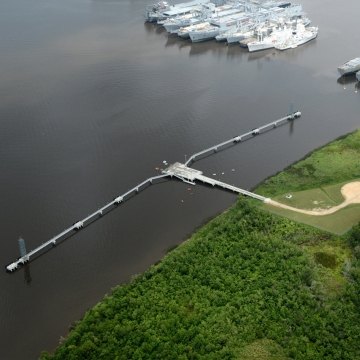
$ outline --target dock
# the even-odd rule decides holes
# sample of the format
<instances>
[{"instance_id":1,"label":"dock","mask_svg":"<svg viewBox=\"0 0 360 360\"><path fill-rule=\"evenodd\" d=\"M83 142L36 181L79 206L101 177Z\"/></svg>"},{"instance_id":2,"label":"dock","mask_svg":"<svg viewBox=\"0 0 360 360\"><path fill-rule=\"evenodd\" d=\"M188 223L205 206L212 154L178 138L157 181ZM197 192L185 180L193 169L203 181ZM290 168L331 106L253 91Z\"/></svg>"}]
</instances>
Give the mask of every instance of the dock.
<instances>
[{"instance_id":1,"label":"dock","mask_svg":"<svg viewBox=\"0 0 360 360\"><path fill-rule=\"evenodd\" d=\"M201 171L189 167L194 163L194 162L211 155L217 152L255 137L278 127L296 119L301 116L301 112L297 111L289 114L284 117L257 128L255 128L241 135L237 135L228 140L222 142L191 155L185 163L176 162L163 169L161 175L150 177L124 193L115 197L109 202L89 215L82 219L75 221L72 225L50 239L27 253L24 239L19 239L19 243L20 257L5 267L7 272L14 272L22 265L24 265L43 252L57 245L58 243L99 219L110 211L153 184L167 178L176 178L188 184L194 185L198 182L227 190L250 197L268 203L271 199L262 196L241 188L220 181L203 175Z\"/></svg>"},{"instance_id":2,"label":"dock","mask_svg":"<svg viewBox=\"0 0 360 360\"><path fill-rule=\"evenodd\" d=\"M201 171L193 169L188 167L184 164L177 162L168 167L167 169L163 170L163 174L165 174L171 177L175 177L179 179L184 182L194 185L196 180L200 181L201 183L210 185L214 187L215 186L232 191L236 193L251 197L264 202L268 202L270 199L243 189L233 186L212 178L203 175Z\"/></svg>"}]
</instances>

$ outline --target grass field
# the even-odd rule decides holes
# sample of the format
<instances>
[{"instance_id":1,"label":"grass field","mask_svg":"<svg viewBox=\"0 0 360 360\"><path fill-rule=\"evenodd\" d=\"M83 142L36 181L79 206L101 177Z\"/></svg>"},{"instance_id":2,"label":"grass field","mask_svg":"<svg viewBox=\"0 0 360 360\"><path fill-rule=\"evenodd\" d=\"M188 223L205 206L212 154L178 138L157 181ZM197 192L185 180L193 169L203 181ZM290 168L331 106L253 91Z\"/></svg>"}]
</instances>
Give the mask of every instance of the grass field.
<instances>
[{"instance_id":1,"label":"grass field","mask_svg":"<svg viewBox=\"0 0 360 360\"><path fill-rule=\"evenodd\" d=\"M307 215L284 209L264 204L263 207L272 213L283 216L295 221L317 227L317 228L337 234L341 235L348 231L349 229L360 221L360 205L352 205L337 212L331 215L319 216Z\"/></svg>"},{"instance_id":2,"label":"grass field","mask_svg":"<svg viewBox=\"0 0 360 360\"><path fill-rule=\"evenodd\" d=\"M262 195L268 196L272 198L275 196L287 193L319 188L331 185L335 185L335 191L337 184L349 182L354 180L360 178L360 132L359 130L347 136L333 142L320 149L316 150L304 159L289 167L278 174L267 179L257 187L256 192ZM335 195L334 201L338 201L338 195ZM334 194L330 187L330 193Z\"/></svg>"},{"instance_id":3,"label":"grass field","mask_svg":"<svg viewBox=\"0 0 360 360\"><path fill-rule=\"evenodd\" d=\"M338 205L344 201L341 191L341 187L348 182L359 180L360 176L360 131L356 131L348 136L335 141L313 152L309 156L276 175L266 180L257 188L256 192L284 204L306 210L312 210L318 208L326 209ZM297 213L293 211L266 205L262 206L271 212L305 224L311 225L336 234L343 234L360 221L360 205L352 205L333 214L322 216L314 216Z\"/></svg>"}]
</instances>

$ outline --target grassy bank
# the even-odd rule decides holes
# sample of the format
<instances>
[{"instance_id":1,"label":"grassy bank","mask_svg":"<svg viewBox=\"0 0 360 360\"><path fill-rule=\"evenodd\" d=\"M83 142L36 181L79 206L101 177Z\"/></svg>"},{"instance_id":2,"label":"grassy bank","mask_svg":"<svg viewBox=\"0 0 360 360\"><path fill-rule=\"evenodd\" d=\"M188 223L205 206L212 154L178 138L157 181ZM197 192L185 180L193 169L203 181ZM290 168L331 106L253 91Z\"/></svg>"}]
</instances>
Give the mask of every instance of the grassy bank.
<instances>
[{"instance_id":1,"label":"grassy bank","mask_svg":"<svg viewBox=\"0 0 360 360\"><path fill-rule=\"evenodd\" d=\"M272 197L290 192L294 192L324 187L330 185L342 183L360 178L360 129L327 145L313 152L304 159L292 165L278 174L264 181L256 190L257 193L267 196Z\"/></svg>"},{"instance_id":2,"label":"grassy bank","mask_svg":"<svg viewBox=\"0 0 360 360\"><path fill-rule=\"evenodd\" d=\"M240 198L232 208L204 226L187 241L171 252L159 263L126 285L120 286L87 313L53 354L43 354L42 359L278 359L360 359L360 225L347 236L337 236L265 211L252 200ZM338 183L360 176L350 160L333 181L329 171L321 166L320 155L313 153L311 162L306 158L303 165L294 164L295 170L289 168L285 175L279 174L275 180L269 179L259 188L263 194L273 196L289 191L289 183L293 192L311 188L310 174L321 185ZM358 132L328 146L348 154L348 145L359 140ZM321 150L324 162L328 151L326 147ZM283 187L284 191L278 190L276 184Z\"/></svg>"},{"instance_id":3,"label":"grassy bank","mask_svg":"<svg viewBox=\"0 0 360 360\"><path fill-rule=\"evenodd\" d=\"M331 143L322 148L315 151L304 159L291 166L282 172L264 181L256 190L259 193L287 205L303 209L324 208L341 204L344 200L341 194L341 187L351 181L359 181L360 177L360 130ZM360 221L360 204L349 206L331 215L323 216L313 216L271 206L263 205L268 210L275 214L288 217L289 219L311 225L336 234L343 234Z\"/></svg>"}]
</instances>

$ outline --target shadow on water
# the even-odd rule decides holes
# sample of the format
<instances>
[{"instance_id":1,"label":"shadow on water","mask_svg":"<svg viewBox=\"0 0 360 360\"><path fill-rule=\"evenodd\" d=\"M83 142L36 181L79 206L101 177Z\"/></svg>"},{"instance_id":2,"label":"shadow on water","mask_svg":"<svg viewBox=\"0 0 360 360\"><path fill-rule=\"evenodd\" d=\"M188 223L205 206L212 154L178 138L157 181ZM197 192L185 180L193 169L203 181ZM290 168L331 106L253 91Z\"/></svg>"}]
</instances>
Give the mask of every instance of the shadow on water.
<instances>
[{"instance_id":1,"label":"shadow on water","mask_svg":"<svg viewBox=\"0 0 360 360\"><path fill-rule=\"evenodd\" d=\"M211 54L212 55L221 56L225 56L228 58L237 58L249 55L247 49L244 49L239 46L227 46L227 44L223 42L218 42L215 40L210 40L202 42L196 43L192 43L190 39L183 39L174 34L168 34L168 36L164 46L165 48L170 47L176 47L180 49L189 49L189 56L198 56Z\"/></svg>"},{"instance_id":2,"label":"shadow on water","mask_svg":"<svg viewBox=\"0 0 360 360\"><path fill-rule=\"evenodd\" d=\"M167 39L164 46L165 48L177 46L180 49L189 48L189 56L196 56L208 54L225 56L228 58L242 57L246 56L248 62L261 59L271 60L274 56L280 56L285 53L287 57L293 58L297 58L302 52L307 51L312 47L316 46L316 39L295 49L288 49L284 51L277 50L273 48L265 50L253 52L249 52L247 48L242 47L238 44L231 44L229 45L224 41L219 42L214 39L196 43L192 43L190 39L183 39L174 34L167 33L163 27L155 24L151 24L157 33L165 33L167 34Z\"/></svg>"},{"instance_id":3,"label":"shadow on water","mask_svg":"<svg viewBox=\"0 0 360 360\"><path fill-rule=\"evenodd\" d=\"M30 269L30 264L28 263L26 263L23 268L24 268L24 280L27 285L30 285L32 281L32 279Z\"/></svg>"},{"instance_id":4,"label":"shadow on water","mask_svg":"<svg viewBox=\"0 0 360 360\"><path fill-rule=\"evenodd\" d=\"M161 26L155 23L145 22L144 23L144 28L147 33L152 33L161 34L165 32L167 31Z\"/></svg>"},{"instance_id":5,"label":"shadow on water","mask_svg":"<svg viewBox=\"0 0 360 360\"><path fill-rule=\"evenodd\" d=\"M349 88L351 89L353 87L355 93L358 93L360 88L360 85L358 80L357 79L355 74L351 74L347 75L344 75L340 77L337 79L337 83L342 86L345 91L348 87Z\"/></svg>"},{"instance_id":6,"label":"shadow on water","mask_svg":"<svg viewBox=\"0 0 360 360\"><path fill-rule=\"evenodd\" d=\"M337 83L344 86L351 84L358 82L357 81L355 74L348 74L350 75L345 75L341 76L337 79Z\"/></svg>"}]
</instances>

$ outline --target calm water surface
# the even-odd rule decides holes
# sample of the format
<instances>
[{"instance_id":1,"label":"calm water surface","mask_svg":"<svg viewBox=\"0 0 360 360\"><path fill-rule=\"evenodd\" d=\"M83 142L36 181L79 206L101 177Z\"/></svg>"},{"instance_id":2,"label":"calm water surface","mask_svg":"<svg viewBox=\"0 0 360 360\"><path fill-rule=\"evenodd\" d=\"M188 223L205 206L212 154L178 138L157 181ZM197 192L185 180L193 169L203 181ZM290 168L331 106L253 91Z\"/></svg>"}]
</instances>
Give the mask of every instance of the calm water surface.
<instances>
[{"instance_id":1,"label":"calm water surface","mask_svg":"<svg viewBox=\"0 0 360 360\"><path fill-rule=\"evenodd\" d=\"M0 6L0 156L1 241L0 263L4 265L17 258L17 238L22 235L31 249L144 179L155 174L162 161L183 161L185 156L218 142L283 116L292 104L304 114L291 129L286 126L194 164L208 175L216 172L222 180L250 189L263 179L302 157L311 150L359 126L359 94L355 92L355 80L351 78L344 82L338 79L336 66L357 55L358 38L357 0L348 0L346 6L337 1L303 0L303 5L313 23L320 26L319 39L300 48L283 52L272 51L250 54L236 46L229 47L212 41L195 45L167 35L161 28L143 22L144 0L95 1L85 0L2 0ZM190 193L186 184L167 182L152 187L13 275L0 271L0 359L36 359L41 350L53 350L62 335L66 335L69 326L116 285L125 282L157 261L173 246L182 242L194 229L232 204L236 196L197 185Z\"/></svg>"}]
</instances>

